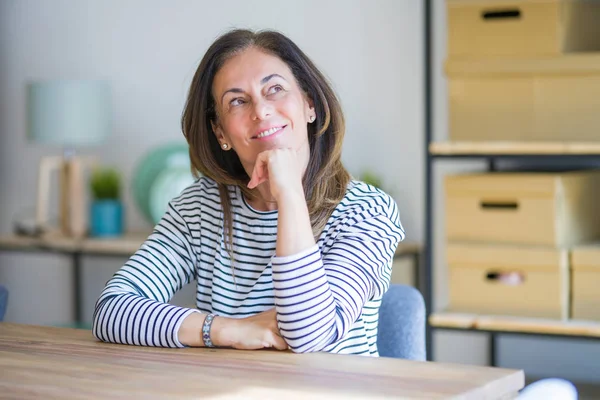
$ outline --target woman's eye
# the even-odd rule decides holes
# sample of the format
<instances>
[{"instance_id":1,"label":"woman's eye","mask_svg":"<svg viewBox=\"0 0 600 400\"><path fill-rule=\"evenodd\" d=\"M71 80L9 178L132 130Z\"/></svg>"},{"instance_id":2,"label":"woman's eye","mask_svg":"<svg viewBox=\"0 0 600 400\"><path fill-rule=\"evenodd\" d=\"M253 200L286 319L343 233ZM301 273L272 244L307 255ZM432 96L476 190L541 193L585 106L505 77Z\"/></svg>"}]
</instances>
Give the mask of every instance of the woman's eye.
<instances>
[{"instance_id":1,"label":"woman's eye","mask_svg":"<svg viewBox=\"0 0 600 400\"><path fill-rule=\"evenodd\" d=\"M270 87L267 93L268 94L273 94L277 93L281 91L283 91L283 87L280 85L275 85L271 87Z\"/></svg>"},{"instance_id":2,"label":"woman's eye","mask_svg":"<svg viewBox=\"0 0 600 400\"><path fill-rule=\"evenodd\" d=\"M240 98L235 98L231 100L229 104L231 105L229 106L235 107L244 104L244 100Z\"/></svg>"}]
</instances>

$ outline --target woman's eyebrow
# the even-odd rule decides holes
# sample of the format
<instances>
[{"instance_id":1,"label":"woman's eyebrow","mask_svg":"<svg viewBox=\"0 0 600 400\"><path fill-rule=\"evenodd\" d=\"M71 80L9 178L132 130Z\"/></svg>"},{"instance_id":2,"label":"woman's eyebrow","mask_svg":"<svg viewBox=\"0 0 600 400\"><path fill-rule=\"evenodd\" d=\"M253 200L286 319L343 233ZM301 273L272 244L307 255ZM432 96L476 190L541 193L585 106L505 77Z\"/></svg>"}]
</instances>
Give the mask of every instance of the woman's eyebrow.
<instances>
[{"instance_id":1,"label":"woman's eyebrow","mask_svg":"<svg viewBox=\"0 0 600 400\"><path fill-rule=\"evenodd\" d=\"M267 83L270 79L277 77L283 79L285 82L285 77L284 79L281 75L274 73L263 78L260 83L263 84Z\"/></svg>"},{"instance_id":2,"label":"woman's eyebrow","mask_svg":"<svg viewBox=\"0 0 600 400\"><path fill-rule=\"evenodd\" d=\"M280 75L276 73L273 73L261 79L260 83L263 84L267 83L270 80L277 77L282 79L287 82L285 78ZM237 88L232 88L227 90L223 93L223 94L221 98L221 102L222 104L224 98L227 93L244 93L243 89Z\"/></svg>"},{"instance_id":3,"label":"woman's eyebrow","mask_svg":"<svg viewBox=\"0 0 600 400\"><path fill-rule=\"evenodd\" d=\"M224 98L227 93L244 93L244 91L242 89L238 88L232 88L227 90L222 94L221 101L222 104Z\"/></svg>"}]
</instances>

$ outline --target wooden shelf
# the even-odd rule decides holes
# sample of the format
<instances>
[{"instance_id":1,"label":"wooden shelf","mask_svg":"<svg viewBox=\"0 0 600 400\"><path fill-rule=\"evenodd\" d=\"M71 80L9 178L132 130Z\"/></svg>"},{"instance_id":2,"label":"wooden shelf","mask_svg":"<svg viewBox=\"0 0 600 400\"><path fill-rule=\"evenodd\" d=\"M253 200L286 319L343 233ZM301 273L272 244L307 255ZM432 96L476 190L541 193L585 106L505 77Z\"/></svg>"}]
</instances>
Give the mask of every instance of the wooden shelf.
<instances>
[{"instance_id":1,"label":"wooden shelf","mask_svg":"<svg viewBox=\"0 0 600 400\"><path fill-rule=\"evenodd\" d=\"M565 321L546 319L502 316L494 316L446 312L430 314L429 322L432 327L439 328L488 331L512 333L543 334L547 335L568 336L600 338L600 322L572 320Z\"/></svg>"},{"instance_id":2,"label":"wooden shelf","mask_svg":"<svg viewBox=\"0 0 600 400\"><path fill-rule=\"evenodd\" d=\"M102 238L88 238L78 239L66 237L59 234L54 234L44 235L40 237L30 237L14 235L10 235L0 236L0 248L11 250L18 250L31 251L42 250L69 253L80 252L86 254L96 254L122 256L129 256L136 252L151 232L140 232L138 233L128 233L121 237L101 239ZM418 243L412 242L400 242L395 253L395 257L399 257L411 255L419 255L422 250L422 246Z\"/></svg>"},{"instance_id":3,"label":"wooden shelf","mask_svg":"<svg viewBox=\"0 0 600 400\"><path fill-rule=\"evenodd\" d=\"M87 238L79 239L66 237L58 234L50 234L39 237L30 237L14 235L10 235L0 236L0 248L9 250L38 251L42 250L69 253L77 253L75 252L122 256L129 256L138 250L149 234L149 232L142 232L138 233L129 233L121 237L111 238Z\"/></svg>"},{"instance_id":4,"label":"wooden shelf","mask_svg":"<svg viewBox=\"0 0 600 400\"><path fill-rule=\"evenodd\" d=\"M478 155L537 155L541 156L548 155L600 155L600 142L580 143L552 142L435 142L429 144L429 151L431 155L445 156Z\"/></svg>"},{"instance_id":5,"label":"wooden shelf","mask_svg":"<svg viewBox=\"0 0 600 400\"><path fill-rule=\"evenodd\" d=\"M414 242L400 242L397 248L395 253L395 257L399 257L407 255L418 255L422 252L422 248L421 244Z\"/></svg>"}]
</instances>

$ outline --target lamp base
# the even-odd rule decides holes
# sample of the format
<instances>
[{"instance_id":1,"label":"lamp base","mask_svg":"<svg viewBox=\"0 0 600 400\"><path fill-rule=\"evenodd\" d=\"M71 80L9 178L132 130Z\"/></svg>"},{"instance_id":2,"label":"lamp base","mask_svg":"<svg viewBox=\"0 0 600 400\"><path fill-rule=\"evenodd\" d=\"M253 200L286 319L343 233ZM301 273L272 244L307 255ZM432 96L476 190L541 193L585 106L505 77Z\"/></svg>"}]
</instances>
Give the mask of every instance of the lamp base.
<instances>
[{"instance_id":1,"label":"lamp base","mask_svg":"<svg viewBox=\"0 0 600 400\"><path fill-rule=\"evenodd\" d=\"M63 236L79 238L86 236L88 227L84 171L86 165L93 165L94 161L76 156L64 157L55 156L42 158L39 171L36 217L38 228L45 232L58 229ZM51 194L50 180L53 173L59 173L59 219L60 223L59 227L53 227L49 220L48 212Z\"/></svg>"}]
</instances>

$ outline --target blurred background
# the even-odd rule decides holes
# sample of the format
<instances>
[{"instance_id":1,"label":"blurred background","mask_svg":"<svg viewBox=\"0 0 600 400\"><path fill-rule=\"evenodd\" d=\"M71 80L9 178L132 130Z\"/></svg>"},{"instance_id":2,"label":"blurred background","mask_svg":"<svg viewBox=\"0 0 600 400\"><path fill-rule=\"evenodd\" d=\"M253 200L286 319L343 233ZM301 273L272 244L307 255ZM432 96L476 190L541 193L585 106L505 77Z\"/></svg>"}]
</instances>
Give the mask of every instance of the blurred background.
<instances>
[{"instance_id":1,"label":"blurred background","mask_svg":"<svg viewBox=\"0 0 600 400\"><path fill-rule=\"evenodd\" d=\"M424 2L417 0L232 0L225 2L194 0L159 1L155 0L52 0L0 0L0 234L12 234L16 222L34 218L38 201L39 164L43 157L64 155L61 146L52 147L28 137L27 91L29 82L51 80L99 80L110 83L112 126L100 143L76 149L81 157L94 157L98 163L116 169L120 176L124 231L149 232L153 221L139 205L133 189L138 169L148 155L158 147L185 144L180 127L180 118L190 81L204 52L217 36L230 28L273 29L285 33L311 58L332 83L342 103L348 125L342 157L347 168L356 178L369 174L378 179L382 188L393 196L399 207L408 242L422 243L424 239L425 144L424 61ZM0 283L10 289L10 304L4 320L17 323L63 325L74 320L72 260L67 256L52 253L0 252ZM597 342L571 339L499 337L498 365L525 369L528 378L558 376L589 384L600 384L600 347ZM448 138L447 81L443 67L446 56L447 26L445 1L433 0L433 132L435 141ZM434 331L435 361L488 364L488 337L475 333ZM91 321L93 306L105 283L127 258L86 256L82 257L81 292L83 321ZM444 258L435 256L434 310L444 310L448 301L447 276ZM485 164L475 161L443 164L434 170L434 186L441 188L444 174L481 170ZM411 283L411 260L400 260L394 264L393 282ZM434 200L435 223L433 232L443 232L443 195ZM183 306L193 303L195 288L189 285L172 301ZM442 255L446 247L443 234L435 234L432 252ZM58 196L50 195L49 219L57 219ZM91 196L87 180L85 196Z\"/></svg>"},{"instance_id":2,"label":"blurred background","mask_svg":"<svg viewBox=\"0 0 600 400\"><path fill-rule=\"evenodd\" d=\"M412 241L419 241L422 234L422 190L423 72L422 9L417 1L289 1L236 1L224 3L204 1L148 2L54 1L50 2L1 0L1 8L1 144L1 185L0 229L4 233L12 232L15 219L35 216L39 162L43 156L63 154L60 146L50 146L27 139L27 86L30 81L83 79L108 81L112 94L112 130L98 145L77 148L78 155L95 157L101 164L114 167L122 174L125 228L128 232L150 230L152 226L135 201L133 187L136 170L148 154L158 147L175 143L185 144L180 125L180 118L190 82L203 54L218 35L233 27L280 30L295 41L330 79L341 100L348 121L343 160L353 175L359 176L368 171L379 177L383 185L396 199L402 211L402 220ZM1 254L1 280L11 286L11 305L6 318L13 321L50 323L71 318L69 308L59 295L68 299L68 266L58 256ZM85 315L91 316L92 305L106 280L124 261L86 258L84 262ZM57 217L57 206L53 203L47 208Z\"/></svg>"}]
</instances>

